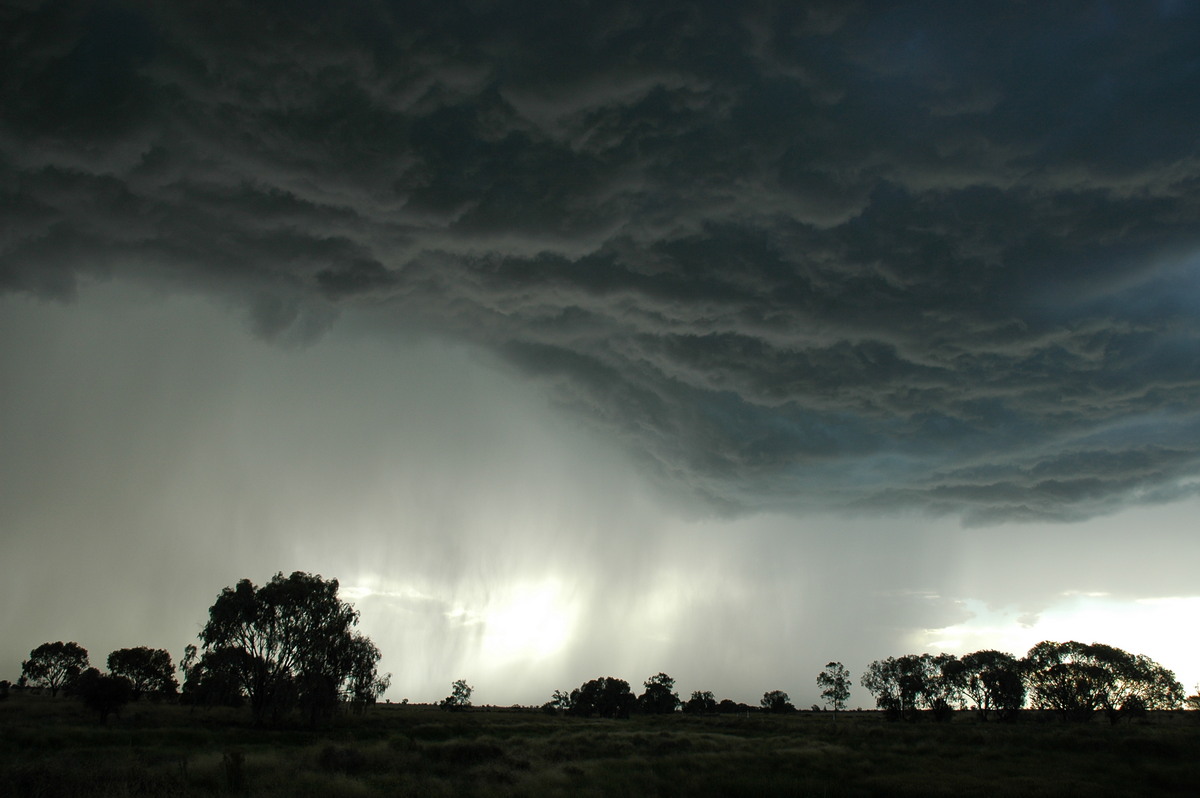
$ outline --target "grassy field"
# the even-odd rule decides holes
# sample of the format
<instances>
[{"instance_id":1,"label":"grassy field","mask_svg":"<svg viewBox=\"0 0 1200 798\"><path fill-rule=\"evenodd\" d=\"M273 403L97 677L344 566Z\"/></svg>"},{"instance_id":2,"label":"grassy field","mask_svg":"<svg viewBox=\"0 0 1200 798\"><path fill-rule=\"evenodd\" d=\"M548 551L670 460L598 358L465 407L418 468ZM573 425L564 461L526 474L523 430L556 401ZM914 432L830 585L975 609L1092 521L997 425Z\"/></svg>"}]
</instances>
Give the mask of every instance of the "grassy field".
<instances>
[{"instance_id":1,"label":"grassy field","mask_svg":"<svg viewBox=\"0 0 1200 798\"><path fill-rule=\"evenodd\" d=\"M984 724L964 712L949 723L889 723L876 713L812 713L779 716L647 717L618 721L552 717L535 711L479 710L450 714L432 708L380 705L363 716L342 717L327 731L253 729L245 713L231 710L195 710L169 705L136 704L102 727L74 700L18 694L0 703L0 796L320 796L754 796L1103 796L1200 795L1200 713L1160 713L1143 722L1112 727L1101 719L1081 725L1025 719L1016 725Z\"/></svg>"}]
</instances>

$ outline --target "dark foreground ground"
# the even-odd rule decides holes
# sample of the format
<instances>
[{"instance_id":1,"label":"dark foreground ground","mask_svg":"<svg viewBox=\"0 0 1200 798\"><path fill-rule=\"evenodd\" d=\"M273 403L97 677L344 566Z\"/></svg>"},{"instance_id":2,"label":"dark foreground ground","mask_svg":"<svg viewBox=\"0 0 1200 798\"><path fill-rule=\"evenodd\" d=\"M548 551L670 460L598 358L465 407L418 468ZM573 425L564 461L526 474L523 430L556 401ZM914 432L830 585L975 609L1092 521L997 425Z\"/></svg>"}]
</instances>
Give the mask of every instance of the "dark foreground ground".
<instances>
[{"instance_id":1,"label":"dark foreground ground","mask_svg":"<svg viewBox=\"0 0 1200 798\"><path fill-rule=\"evenodd\" d=\"M535 711L480 710L451 714L429 708L382 705L361 717L339 717L332 728L318 733L301 729L255 730L243 713L230 710L196 711L169 705L134 704L103 728L73 700L22 695L0 702L0 796L320 796L747 796L1067 796L1200 795L1200 713L1158 713L1143 722L1110 727L1101 717L1088 724L1045 723L1031 716L1014 725L984 724L964 713L949 723L889 723L876 713L809 713L786 716L646 717L623 721L589 720L547 716Z\"/></svg>"}]
</instances>

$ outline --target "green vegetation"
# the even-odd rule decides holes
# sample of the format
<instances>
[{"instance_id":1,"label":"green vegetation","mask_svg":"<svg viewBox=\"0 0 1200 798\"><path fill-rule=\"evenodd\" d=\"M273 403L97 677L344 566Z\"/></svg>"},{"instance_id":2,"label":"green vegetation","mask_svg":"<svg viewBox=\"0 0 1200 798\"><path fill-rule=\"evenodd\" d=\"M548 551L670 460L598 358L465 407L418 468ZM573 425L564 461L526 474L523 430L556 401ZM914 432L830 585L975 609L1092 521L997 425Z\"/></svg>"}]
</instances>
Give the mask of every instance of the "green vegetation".
<instances>
[{"instance_id":1,"label":"green vegetation","mask_svg":"<svg viewBox=\"0 0 1200 798\"><path fill-rule=\"evenodd\" d=\"M547 714L542 711L474 708L451 714L426 706L376 705L362 714L340 713L329 728L315 731L301 721L275 728L254 727L249 710L219 707L207 710L143 701L129 704L104 727L79 701L20 692L0 704L0 795L11 796L292 796L669 796L1108 796L1193 794L1200 781L1200 725L1189 712L1150 712L1146 719L1121 725L1060 723L1052 712L1027 712L1012 724L985 723L973 712L956 712L948 723L895 724L876 712L833 712L753 713L742 715L636 715L628 721Z\"/></svg>"}]
</instances>

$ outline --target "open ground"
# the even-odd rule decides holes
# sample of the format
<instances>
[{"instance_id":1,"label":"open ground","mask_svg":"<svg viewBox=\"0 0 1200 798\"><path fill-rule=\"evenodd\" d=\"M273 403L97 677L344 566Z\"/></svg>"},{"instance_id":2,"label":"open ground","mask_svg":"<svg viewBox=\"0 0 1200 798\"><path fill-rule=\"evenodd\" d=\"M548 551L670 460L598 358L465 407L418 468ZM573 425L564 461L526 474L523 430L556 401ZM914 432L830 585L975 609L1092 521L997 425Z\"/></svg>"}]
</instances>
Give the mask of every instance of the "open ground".
<instances>
[{"instance_id":1,"label":"open ground","mask_svg":"<svg viewBox=\"0 0 1200 798\"><path fill-rule=\"evenodd\" d=\"M453 713L426 706L376 705L362 715L340 715L329 729L255 728L243 710L205 710L139 701L102 726L75 699L17 694L0 704L0 794L17 798L31 796L379 796L1056 796L1195 795L1200 781L1200 712L1156 712L1143 721L1110 725L1099 716L1091 723L1066 723L1032 711L1013 724L983 723L972 713L960 712L949 722L888 722L877 712L803 712L786 715L643 716L624 721L557 717L532 709L479 708Z\"/></svg>"}]
</instances>

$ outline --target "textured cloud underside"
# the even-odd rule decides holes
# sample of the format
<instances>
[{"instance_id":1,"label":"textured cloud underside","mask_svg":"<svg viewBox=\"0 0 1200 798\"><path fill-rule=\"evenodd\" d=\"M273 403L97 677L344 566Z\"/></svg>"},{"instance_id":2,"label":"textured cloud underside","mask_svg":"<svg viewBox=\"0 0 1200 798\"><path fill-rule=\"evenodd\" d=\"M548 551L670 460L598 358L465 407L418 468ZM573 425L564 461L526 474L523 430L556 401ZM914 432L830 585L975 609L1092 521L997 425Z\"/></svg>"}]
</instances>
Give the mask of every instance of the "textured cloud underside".
<instances>
[{"instance_id":1,"label":"textured cloud underside","mask_svg":"<svg viewBox=\"0 0 1200 798\"><path fill-rule=\"evenodd\" d=\"M923 508L976 521L1081 517L1195 491L1200 470L1200 230L1200 104L1195 101L1200 14L1183 4L1148 4L1115 12L966 5L928 15L913 6L842 14L843 4L686 5L662 12L610 4L584 11L567 4L363 3L255 4L128 11L79 3L10 11L2 80L0 289L69 298L81 276L111 275L230 298L247 306L260 335L285 341L308 341L344 313L386 313L400 329L463 339L499 354L600 430L617 435L659 475L724 507Z\"/></svg>"}]
</instances>

